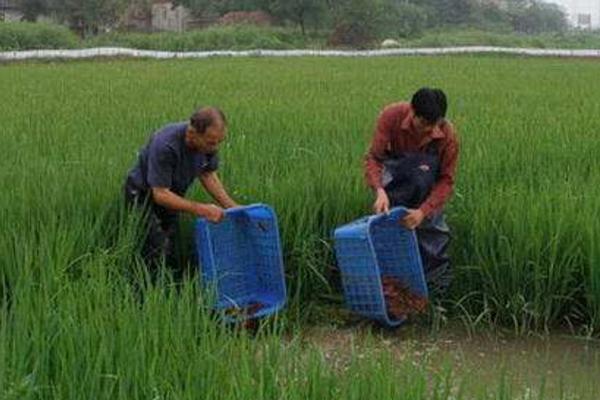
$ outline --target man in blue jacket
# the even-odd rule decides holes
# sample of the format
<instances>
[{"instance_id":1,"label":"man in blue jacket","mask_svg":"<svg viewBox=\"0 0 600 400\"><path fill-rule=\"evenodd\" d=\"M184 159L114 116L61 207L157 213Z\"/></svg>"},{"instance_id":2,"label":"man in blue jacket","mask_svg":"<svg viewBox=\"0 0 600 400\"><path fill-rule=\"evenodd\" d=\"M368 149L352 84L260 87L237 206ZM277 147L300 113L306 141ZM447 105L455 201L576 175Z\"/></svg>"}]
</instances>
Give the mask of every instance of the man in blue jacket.
<instances>
[{"instance_id":1,"label":"man in blue jacket","mask_svg":"<svg viewBox=\"0 0 600 400\"><path fill-rule=\"evenodd\" d=\"M237 206L225 189L217 174L219 160L217 152L227 133L227 121L222 111L214 107L204 107L197 110L191 117L189 121L167 125L152 135L144 148L140 151L137 163L128 174L125 185L125 197L128 205L142 208L145 213L147 228L142 254L148 265L153 269L164 257L168 265L174 267L175 236L178 229L178 212L186 212L195 216L204 217L213 222L219 222L224 216L223 209ZM196 177L219 205L199 203L185 198L185 193Z\"/></svg>"}]
</instances>

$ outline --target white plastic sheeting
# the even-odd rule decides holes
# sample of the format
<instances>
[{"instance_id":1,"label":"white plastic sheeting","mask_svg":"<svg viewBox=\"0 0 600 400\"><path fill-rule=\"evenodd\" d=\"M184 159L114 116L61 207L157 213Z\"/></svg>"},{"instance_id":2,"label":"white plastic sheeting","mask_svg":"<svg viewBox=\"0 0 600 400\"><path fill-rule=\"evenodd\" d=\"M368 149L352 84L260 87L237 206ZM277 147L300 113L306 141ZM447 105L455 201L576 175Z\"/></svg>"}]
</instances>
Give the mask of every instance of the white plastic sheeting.
<instances>
[{"instance_id":1,"label":"white plastic sheeting","mask_svg":"<svg viewBox=\"0 0 600 400\"><path fill-rule=\"evenodd\" d=\"M479 46L469 46L467 47L426 48L413 48L366 50L355 51L347 50L277 50L217 51L179 52L140 50L124 48L111 48L107 47L71 50L37 50L0 52L0 61L12 61L42 59L81 59L101 57L119 57L165 59L198 59L214 57L303 57L307 56L326 57L368 57L424 55L471 54L504 54L530 56L563 57L600 57L600 49L586 49L582 50L562 49L537 49Z\"/></svg>"}]
</instances>

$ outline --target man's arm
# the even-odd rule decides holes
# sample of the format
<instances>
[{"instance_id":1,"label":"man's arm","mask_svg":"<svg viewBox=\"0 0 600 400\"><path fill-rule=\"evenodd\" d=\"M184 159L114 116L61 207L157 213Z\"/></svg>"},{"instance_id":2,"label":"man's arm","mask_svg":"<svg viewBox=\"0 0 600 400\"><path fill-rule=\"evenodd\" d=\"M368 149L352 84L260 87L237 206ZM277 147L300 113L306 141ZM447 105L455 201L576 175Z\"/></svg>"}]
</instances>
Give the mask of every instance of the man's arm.
<instances>
[{"instance_id":1,"label":"man's arm","mask_svg":"<svg viewBox=\"0 0 600 400\"><path fill-rule=\"evenodd\" d=\"M383 161L389 146L391 132L396 121L402 115L403 111L402 105L398 104L392 104L384 109L379 115L371 144L365 158L364 166L365 170L365 178L368 185L375 191L376 199L373 208L376 213L389 212L389 199L383 187L381 182L383 167Z\"/></svg>"},{"instance_id":2,"label":"man's arm","mask_svg":"<svg viewBox=\"0 0 600 400\"><path fill-rule=\"evenodd\" d=\"M219 222L224 216L222 209L212 204L202 204L188 200L178 195L170 190L173 172L175 168L176 161L173 149L166 144L153 139L149 149L147 181L151 189L153 201L157 204L173 211L181 211L190 213L194 215L207 218L210 222Z\"/></svg>"},{"instance_id":3,"label":"man's arm","mask_svg":"<svg viewBox=\"0 0 600 400\"><path fill-rule=\"evenodd\" d=\"M218 177L217 173L213 171L209 172L204 172L200 174L199 179L203 186L208 192L222 207L227 208L237 207L238 205L229 195Z\"/></svg>"},{"instance_id":4,"label":"man's arm","mask_svg":"<svg viewBox=\"0 0 600 400\"><path fill-rule=\"evenodd\" d=\"M155 187L152 190L153 199L155 203L170 210L187 212L196 216L204 217L213 222L219 222L223 217L223 210L220 208L212 204L204 204L191 201L184 198L176 194L167 188Z\"/></svg>"},{"instance_id":5,"label":"man's arm","mask_svg":"<svg viewBox=\"0 0 600 400\"><path fill-rule=\"evenodd\" d=\"M377 191L377 189L382 188L381 179L383 168L383 161L389 146L391 130L395 119L398 113L399 106L394 104L387 107L382 111L378 117L373 138L364 160L365 176L366 182L373 190Z\"/></svg>"}]
</instances>

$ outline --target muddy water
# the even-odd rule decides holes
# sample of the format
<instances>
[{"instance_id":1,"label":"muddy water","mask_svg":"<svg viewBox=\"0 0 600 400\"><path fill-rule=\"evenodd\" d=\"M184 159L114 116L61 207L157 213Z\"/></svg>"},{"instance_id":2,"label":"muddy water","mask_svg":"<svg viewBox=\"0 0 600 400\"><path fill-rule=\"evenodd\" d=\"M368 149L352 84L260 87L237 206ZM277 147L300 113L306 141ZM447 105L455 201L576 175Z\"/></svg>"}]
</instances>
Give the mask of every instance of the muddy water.
<instances>
[{"instance_id":1,"label":"muddy water","mask_svg":"<svg viewBox=\"0 0 600 400\"><path fill-rule=\"evenodd\" d=\"M600 399L600 346L598 342L557 336L518 338L500 338L481 335L469 338L459 337L450 337L421 343L422 353L429 352L429 360L434 363L447 362L452 366L458 376L467 376L469 381L489 386L498 385L498 377L505 377L516 387L528 387L540 391L542 386L549 395L557 395L563 391L575 392L591 399Z\"/></svg>"},{"instance_id":2,"label":"muddy water","mask_svg":"<svg viewBox=\"0 0 600 400\"><path fill-rule=\"evenodd\" d=\"M570 398L563 393L575 393L577 398L596 400L600 399L600 341L561 335L518 337L495 333L469 334L459 328L447 329L434 336L425 332L423 327L411 327L394 331L384 331L365 326L350 328L315 328L306 333L305 341L321 348L329 359L335 362L349 358L351 348L359 351L371 348L391 352L395 359L409 361L438 373L450 369L457 382L462 381L473 390L498 387L502 379L513 387L523 392L529 391L536 394L543 390L546 398Z\"/></svg>"}]
</instances>

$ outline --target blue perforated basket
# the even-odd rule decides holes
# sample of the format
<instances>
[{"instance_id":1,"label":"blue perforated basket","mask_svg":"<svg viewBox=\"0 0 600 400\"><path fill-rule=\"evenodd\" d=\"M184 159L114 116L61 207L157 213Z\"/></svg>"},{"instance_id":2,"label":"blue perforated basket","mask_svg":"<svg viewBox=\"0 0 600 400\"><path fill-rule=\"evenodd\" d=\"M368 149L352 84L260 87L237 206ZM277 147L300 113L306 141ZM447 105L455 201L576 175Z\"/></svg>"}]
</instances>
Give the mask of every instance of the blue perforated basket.
<instances>
[{"instance_id":1,"label":"blue perforated basket","mask_svg":"<svg viewBox=\"0 0 600 400\"><path fill-rule=\"evenodd\" d=\"M195 229L196 247L199 256L202 279L204 287L214 292L216 302L214 306L216 310L240 309L252 303L260 303L265 306L250 317L256 318L274 313L283 307L286 301L286 294L284 272L278 227L275 212L268 206L261 204L227 209L223 220L219 223L211 223L202 217L197 220ZM224 314L224 320L236 321L248 317L241 316L231 317Z\"/></svg>"},{"instance_id":2,"label":"blue perforated basket","mask_svg":"<svg viewBox=\"0 0 600 400\"><path fill-rule=\"evenodd\" d=\"M427 298L428 294L415 232L402 227L399 222L406 213L406 208L398 207L391 210L388 215L383 214L362 218L346 225L337 228L334 232L336 256L340 268L346 303L351 310L366 317L377 320L389 326L399 326L405 319L393 319L387 314L381 279L383 275L394 276L409 286L410 291L415 294Z\"/></svg>"}]
</instances>

